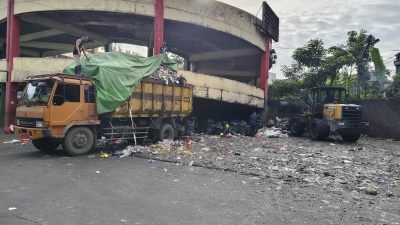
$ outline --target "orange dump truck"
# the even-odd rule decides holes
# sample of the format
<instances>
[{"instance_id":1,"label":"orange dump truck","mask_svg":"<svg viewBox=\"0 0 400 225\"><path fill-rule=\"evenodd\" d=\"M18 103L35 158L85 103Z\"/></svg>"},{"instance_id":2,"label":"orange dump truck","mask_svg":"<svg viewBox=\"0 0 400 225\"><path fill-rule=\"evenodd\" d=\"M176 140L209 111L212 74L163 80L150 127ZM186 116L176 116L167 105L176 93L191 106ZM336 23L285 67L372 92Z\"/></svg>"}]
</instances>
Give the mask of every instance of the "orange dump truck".
<instances>
[{"instance_id":1,"label":"orange dump truck","mask_svg":"<svg viewBox=\"0 0 400 225\"><path fill-rule=\"evenodd\" d=\"M113 112L100 115L96 115L96 90L90 79L62 74L33 76L26 79L26 85L24 93L19 102L17 109L16 125L14 127L14 132L22 137L31 139L34 146L41 151L54 151L60 144L70 155L80 155L89 153L96 146L97 140L108 141L122 140L135 141L146 139L172 139L176 137L183 121L192 111L192 94L193 90L191 85L165 84L161 81L155 79L145 78L137 85L129 99L120 107Z\"/></svg>"}]
</instances>

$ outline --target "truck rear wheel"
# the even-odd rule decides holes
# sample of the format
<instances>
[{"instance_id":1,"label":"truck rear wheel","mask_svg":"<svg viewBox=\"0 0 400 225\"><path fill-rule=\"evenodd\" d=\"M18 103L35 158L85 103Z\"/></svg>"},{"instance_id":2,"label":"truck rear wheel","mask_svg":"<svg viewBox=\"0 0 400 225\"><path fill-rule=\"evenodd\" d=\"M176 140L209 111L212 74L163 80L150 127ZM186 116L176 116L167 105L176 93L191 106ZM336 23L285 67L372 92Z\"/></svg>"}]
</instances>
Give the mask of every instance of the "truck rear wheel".
<instances>
[{"instance_id":1,"label":"truck rear wheel","mask_svg":"<svg viewBox=\"0 0 400 225\"><path fill-rule=\"evenodd\" d=\"M162 141L166 139L169 140L173 140L175 137L175 131L173 127L168 123L163 123L159 131L159 140Z\"/></svg>"},{"instance_id":2,"label":"truck rear wheel","mask_svg":"<svg viewBox=\"0 0 400 225\"><path fill-rule=\"evenodd\" d=\"M323 120L316 119L312 119L310 122L309 127L310 138L313 140L325 140L329 135L329 127L327 122Z\"/></svg>"},{"instance_id":3,"label":"truck rear wheel","mask_svg":"<svg viewBox=\"0 0 400 225\"><path fill-rule=\"evenodd\" d=\"M51 138L41 138L43 139L32 140L32 145L33 143L34 147L41 151L46 152L52 151L56 149L60 144L59 142Z\"/></svg>"},{"instance_id":4,"label":"truck rear wheel","mask_svg":"<svg viewBox=\"0 0 400 225\"><path fill-rule=\"evenodd\" d=\"M354 142L358 141L360 137L360 133L356 134L348 135L341 135L342 139L347 142Z\"/></svg>"},{"instance_id":5,"label":"truck rear wheel","mask_svg":"<svg viewBox=\"0 0 400 225\"><path fill-rule=\"evenodd\" d=\"M63 147L69 154L74 156L88 154L95 146L96 141L94 137L94 134L92 130L86 127L72 127L68 132L65 138Z\"/></svg>"}]
</instances>

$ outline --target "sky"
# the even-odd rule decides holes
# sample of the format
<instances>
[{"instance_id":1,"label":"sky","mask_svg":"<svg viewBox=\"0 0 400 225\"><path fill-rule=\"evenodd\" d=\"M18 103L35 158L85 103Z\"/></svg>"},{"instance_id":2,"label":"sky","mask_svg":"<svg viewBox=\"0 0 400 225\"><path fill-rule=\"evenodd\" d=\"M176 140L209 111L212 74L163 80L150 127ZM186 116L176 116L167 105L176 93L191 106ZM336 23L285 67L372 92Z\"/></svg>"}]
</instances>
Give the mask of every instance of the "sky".
<instances>
[{"instance_id":1,"label":"sky","mask_svg":"<svg viewBox=\"0 0 400 225\"><path fill-rule=\"evenodd\" d=\"M380 50L387 67L393 72L395 68L393 64L393 56L400 51L400 0L268 0L267 2L280 18L280 38L279 43L272 43L278 54L278 62L270 71L276 73L278 78L283 78L280 66L292 64L291 56L294 49L303 46L308 40L318 38L324 41L326 48L334 45L345 44L347 37L347 32L351 30L359 31L361 29L365 29L371 34L380 39L380 42L376 45ZM256 15L262 3L262 0L218 0L242 9L254 15Z\"/></svg>"}]
</instances>

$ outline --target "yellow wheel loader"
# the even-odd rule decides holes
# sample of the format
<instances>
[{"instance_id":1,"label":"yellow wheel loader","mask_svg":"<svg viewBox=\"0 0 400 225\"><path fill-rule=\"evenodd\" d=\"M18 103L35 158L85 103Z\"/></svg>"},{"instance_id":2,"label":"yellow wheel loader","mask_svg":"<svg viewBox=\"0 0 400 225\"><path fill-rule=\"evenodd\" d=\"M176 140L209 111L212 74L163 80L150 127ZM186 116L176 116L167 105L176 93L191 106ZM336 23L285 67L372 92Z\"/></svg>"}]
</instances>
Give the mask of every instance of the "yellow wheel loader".
<instances>
[{"instance_id":1,"label":"yellow wheel loader","mask_svg":"<svg viewBox=\"0 0 400 225\"><path fill-rule=\"evenodd\" d=\"M367 124L361 120L361 106L353 104L344 104L346 92L344 88L334 87L323 87L312 89L305 102L307 106L302 110L302 114L293 116L290 120L289 127L291 136L302 136L307 129L312 140L324 140L331 135L340 135L344 141L354 142L359 139L362 130Z\"/></svg>"}]
</instances>

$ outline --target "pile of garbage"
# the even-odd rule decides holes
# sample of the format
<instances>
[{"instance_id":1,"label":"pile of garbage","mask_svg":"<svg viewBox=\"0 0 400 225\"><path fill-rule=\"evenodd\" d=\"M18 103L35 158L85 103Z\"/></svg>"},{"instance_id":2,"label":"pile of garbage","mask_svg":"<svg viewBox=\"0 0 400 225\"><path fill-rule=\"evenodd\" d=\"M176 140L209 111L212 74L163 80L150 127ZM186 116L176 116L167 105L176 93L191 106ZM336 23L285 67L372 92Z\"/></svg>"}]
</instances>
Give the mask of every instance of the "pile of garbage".
<instances>
[{"instance_id":1,"label":"pile of garbage","mask_svg":"<svg viewBox=\"0 0 400 225\"><path fill-rule=\"evenodd\" d=\"M185 127L186 131L186 135L192 136L194 134L221 135L231 134L232 135L244 135L248 136L251 135L251 127L246 121L238 120L233 120L229 122L227 121L220 121L212 119L208 119L204 121L199 121L194 117L190 117L186 122Z\"/></svg>"},{"instance_id":2,"label":"pile of garbage","mask_svg":"<svg viewBox=\"0 0 400 225\"><path fill-rule=\"evenodd\" d=\"M186 85L187 83L186 79L182 76L179 76L177 72L173 71L171 68L161 65L154 73L149 76L149 78L160 80L162 80L164 84L168 85L177 84L182 85Z\"/></svg>"},{"instance_id":3,"label":"pile of garbage","mask_svg":"<svg viewBox=\"0 0 400 225\"><path fill-rule=\"evenodd\" d=\"M172 157L175 160L180 160L184 157L188 157L192 155L190 149L193 147L191 138L185 138L187 139L174 141L172 140L165 140L156 144L145 146L135 145L137 146L128 146L124 149L119 151L115 151L111 154L114 156L117 156L122 158L130 156L141 156L152 159L162 159L163 157L168 155L168 158Z\"/></svg>"},{"instance_id":4,"label":"pile of garbage","mask_svg":"<svg viewBox=\"0 0 400 225\"><path fill-rule=\"evenodd\" d=\"M272 128L265 127L260 129L259 129L256 135L258 137L278 138L285 138L289 137L289 132L286 130L282 130L282 128L270 127Z\"/></svg>"}]
</instances>

